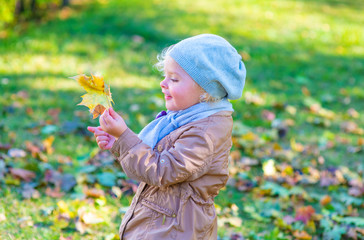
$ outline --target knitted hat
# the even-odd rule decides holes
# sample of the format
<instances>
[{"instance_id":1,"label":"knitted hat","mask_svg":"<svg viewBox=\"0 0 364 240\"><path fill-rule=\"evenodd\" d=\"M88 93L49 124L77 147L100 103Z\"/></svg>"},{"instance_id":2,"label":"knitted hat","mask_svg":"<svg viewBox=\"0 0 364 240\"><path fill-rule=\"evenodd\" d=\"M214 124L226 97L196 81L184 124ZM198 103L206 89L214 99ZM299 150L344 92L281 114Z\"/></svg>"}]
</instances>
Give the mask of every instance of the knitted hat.
<instances>
[{"instance_id":1,"label":"knitted hat","mask_svg":"<svg viewBox=\"0 0 364 240\"><path fill-rule=\"evenodd\" d=\"M174 45L168 55L174 59L189 75L193 80L197 83L208 93L213 97L218 98L226 97L229 99L237 99L241 97L245 82L246 72L245 66L241 59L241 57L233 46L223 38L219 36L211 34L203 34L185 39Z\"/></svg>"}]
</instances>

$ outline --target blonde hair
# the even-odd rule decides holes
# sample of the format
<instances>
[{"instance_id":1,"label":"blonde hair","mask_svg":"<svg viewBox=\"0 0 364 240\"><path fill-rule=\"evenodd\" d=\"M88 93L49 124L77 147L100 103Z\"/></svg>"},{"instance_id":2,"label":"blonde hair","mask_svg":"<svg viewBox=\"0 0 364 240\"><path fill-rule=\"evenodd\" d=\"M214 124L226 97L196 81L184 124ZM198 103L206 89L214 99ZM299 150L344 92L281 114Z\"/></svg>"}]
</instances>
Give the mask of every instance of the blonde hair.
<instances>
[{"instance_id":1,"label":"blonde hair","mask_svg":"<svg viewBox=\"0 0 364 240\"><path fill-rule=\"evenodd\" d=\"M154 66L158 71L164 74L164 70L165 60L171 50L173 49L174 45L172 45L168 47L164 49L163 49L161 53L157 55L158 62L157 62ZM195 83L200 89L202 93L200 96L200 102L217 102L221 100L221 98L214 97L212 96L208 93L198 84L194 81Z\"/></svg>"}]
</instances>

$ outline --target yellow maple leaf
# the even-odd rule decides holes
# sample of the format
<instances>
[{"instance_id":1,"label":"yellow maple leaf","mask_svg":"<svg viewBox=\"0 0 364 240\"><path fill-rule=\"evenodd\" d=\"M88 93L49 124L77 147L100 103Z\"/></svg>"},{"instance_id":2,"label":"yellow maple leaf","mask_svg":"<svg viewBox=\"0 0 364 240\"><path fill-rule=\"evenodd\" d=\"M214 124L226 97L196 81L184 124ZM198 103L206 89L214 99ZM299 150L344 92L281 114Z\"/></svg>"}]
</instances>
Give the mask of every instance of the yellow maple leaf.
<instances>
[{"instance_id":1,"label":"yellow maple leaf","mask_svg":"<svg viewBox=\"0 0 364 240\"><path fill-rule=\"evenodd\" d=\"M111 102L114 103L111 97L111 93L110 88L107 84L105 84L102 76L96 76L91 74L91 77L84 75L86 74L83 74L71 77L76 80L79 84L79 85L85 89L87 93L82 96L82 101L77 105L83 105L88 107L93 115L94 120L100 115L107 109L111 107Z\"/></svg>"},{"instance_id":2,"label":"yellow maple leaf","mask_svg":"<svg viewBox=\"0 0 364 240\"><path fill-rule=\"evenodd\" d=\"M295 238L301 240L311 240L312 238L312 236L307 233L308 232L296 230L293 235L294 235Z\"/></svg>"}]
</instances>

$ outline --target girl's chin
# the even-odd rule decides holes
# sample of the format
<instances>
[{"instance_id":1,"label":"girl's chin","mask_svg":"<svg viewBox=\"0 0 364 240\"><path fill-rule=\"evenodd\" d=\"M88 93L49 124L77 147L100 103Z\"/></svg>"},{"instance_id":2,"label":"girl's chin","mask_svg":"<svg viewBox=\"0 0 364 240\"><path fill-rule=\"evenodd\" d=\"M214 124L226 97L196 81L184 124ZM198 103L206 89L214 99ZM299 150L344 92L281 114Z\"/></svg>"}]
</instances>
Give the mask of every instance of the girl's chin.
<instances>
[{"instance_id":1,"label":"girl's chin","mask_svg":"<svg viewBox=\"0 0 364 240\"><path fill-rule=\"evenodd\" d=\"M166 109L170 111L178 111L179 109L177 107L173 106L169 105L171 104L166 103Z\"/></svg>"}]
</instances>

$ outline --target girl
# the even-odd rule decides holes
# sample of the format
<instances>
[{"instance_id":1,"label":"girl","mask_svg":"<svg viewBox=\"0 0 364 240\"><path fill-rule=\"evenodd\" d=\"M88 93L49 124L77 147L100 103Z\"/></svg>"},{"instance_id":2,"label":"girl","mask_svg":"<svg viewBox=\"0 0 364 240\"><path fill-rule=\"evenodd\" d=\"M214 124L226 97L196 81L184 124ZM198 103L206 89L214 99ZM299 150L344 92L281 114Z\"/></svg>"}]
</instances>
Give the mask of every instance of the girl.
<instances>
[{"instance_id":1,"label":"girl","mask_svg":"<svg viewBox=\"0 0 364 240\"><path fill-rule=\"evenodd\" d=\"M245 81L246 71L240 55L224 38L211 34L203 34L183 40L164 51L160 57L157 65L166 75L160 84L165 100L167 112L163 111L137 135L128 128L122 117L111 108L103 113L99 120L100 127L87 127L95 136L100 149L109 149L117 159L128 177L141 182L130 206L122 221L119 232L121 239L179 239L183 240L194 239L217 239L217 218L214 205L214 198L228 180L228 157L231 146L232 118L233 107L227 99L237 99L241 97Z\"/></svg>"}]
</instances>

